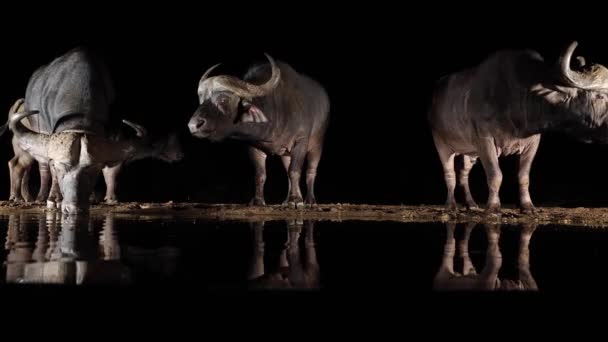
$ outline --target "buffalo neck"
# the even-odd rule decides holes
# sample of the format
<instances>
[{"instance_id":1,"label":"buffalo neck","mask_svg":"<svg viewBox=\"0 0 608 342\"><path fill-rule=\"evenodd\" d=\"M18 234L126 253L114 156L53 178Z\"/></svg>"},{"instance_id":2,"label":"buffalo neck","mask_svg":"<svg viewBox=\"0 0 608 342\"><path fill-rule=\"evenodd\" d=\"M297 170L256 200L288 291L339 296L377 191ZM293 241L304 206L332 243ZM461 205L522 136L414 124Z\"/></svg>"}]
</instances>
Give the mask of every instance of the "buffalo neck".
<instances>
[{"instance_id":1,"label":"buffalo neck","mask_svg":"<svg viewBox=\"0 0 608 342\"><path fill-rule=\"evenodd\" d=\"M231 134L231 138L236 140L240 140L251 143L268 142L272 141L270 134L271 130L271 123L248 123L240 123L235 131Z\"/></svg>"},{"instance_id":2,"label":"buffalo neck","mask_svg":"<svg viewBox=\"0 0 608 342\"><path fill-rule=\"evenodd\" d=\"M532 87L531 91L526 95L522 109L522 113L524 116L526 124L525 129L526 133L531 134L543 133L560 130L568 120L568 111L564 104L566 100L566 96L555 89L541 85L537 85Z\"/></svg>"},{"instance_id":3,"label":"buffalo neck","mask_svg":"<svg viewBox=\"0 0 608 342\"><path fill-rule=\"evenodd\" d=\"M136 151L131 159L134 160L142 159L156 156L161 154L164 146L165 145L163 139L159 139L151 141L147 141L139 139L132 142L136 146Z\"/></svg>"}]
</instances>

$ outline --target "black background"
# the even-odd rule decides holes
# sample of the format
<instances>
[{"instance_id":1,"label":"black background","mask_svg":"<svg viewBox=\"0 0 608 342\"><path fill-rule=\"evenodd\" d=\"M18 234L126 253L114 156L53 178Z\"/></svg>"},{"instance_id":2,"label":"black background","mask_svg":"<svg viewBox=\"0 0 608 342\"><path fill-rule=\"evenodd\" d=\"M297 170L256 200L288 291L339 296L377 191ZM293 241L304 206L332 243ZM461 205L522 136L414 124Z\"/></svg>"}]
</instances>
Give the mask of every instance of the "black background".
<instances>
[{"instance_id":1,"label":"black background","mask_svg":"<svg viewBox=\"0 0 608 342\"><path fill-rule=\"evenodd\" d=\"M34 70L73 47L83 44L95 50L108 64L119 97L112 115L137 121L156 134L178 129L186 154L184 161L172 165L154 160L139 161L128 166L120 177L118 196L123 201L189 201L245 203L253 196L253 171L244 145L237 142L210 143L190 136L186 124L197 106L196 86L201 75L210 65L222 62L216 72L241 76L250 64L264 60L264 52L289 63L297 70L312 76L326 87L331 100L331 121L317 179L316 193L319 203L443 204L446 198L442 171L425 118L434 82L441 76L478 63L489 54L499 48L534 48L552 64L562 49L573 39L580 41L577 52L592 62L608 64L608 41L599 16L591 8L577 9L592 17L577 16L578 22L571 21L570 8L560 8L557 13L535 12L496 3L476 14L462 7L450 8L437 3L427 10L415 9L410 5L338 5L337 9L306 3L251 9L236 3L220 6L201 3L187 7L153 5L108 8L99 4L81 5L63 10L38 8L35 15L15 9L5 9L5 20L1 24L0 41L4 47L0 67L3 88L0 94L0 107L7 111L16 99L23 96L28 79ZM543 137L531 174L531 195L536 205L606 206L608 146L582 144L560 134ZM282 202L286 193L286 176L278 158L269 158L266 201L272 204ZM504 178L501 194L503 204L510 205L517 203L517 157L501 158ZM479 204L484 204L487 194L485 177L480 164L471 173L472 190ZM9 133L0 138L0 157L7 162L12 156ZM1 167L0 198L8 199L9 182L8 167Z\"/></svg>"}]
</instances>

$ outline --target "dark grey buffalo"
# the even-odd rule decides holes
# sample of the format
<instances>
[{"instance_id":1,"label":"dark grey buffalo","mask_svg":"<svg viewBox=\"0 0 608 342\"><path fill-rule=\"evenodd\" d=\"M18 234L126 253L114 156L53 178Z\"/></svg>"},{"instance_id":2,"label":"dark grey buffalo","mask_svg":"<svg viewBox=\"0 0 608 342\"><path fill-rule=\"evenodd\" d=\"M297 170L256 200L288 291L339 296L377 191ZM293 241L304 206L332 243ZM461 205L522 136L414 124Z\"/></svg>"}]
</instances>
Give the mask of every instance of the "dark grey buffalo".
<instances>
[{"instance_id":1,"label":"dark grey buffalo","mask_svg":"<svg viewBox=\"0 0 608 342\"><path fill-rule=\"evenodd\" d=\"M242 79L226 75L209 77L210 73L217 65L206 71L201 78L198 86L199 106L188 124L191 133L196 137L219 141L229 138L245 141L250 145L250 155L255 167L255 195L249 204L256 205L265 205L264 194L264 186L266 178L266 158L267 154L280 156L289 178L289 190L285 203L292 207L303 207L304 203L299 184L301 171L306 159L307 169L306 177L307 189L306 204L315 205L314 184L318 165L322 154L324 138L329 118L329 99L323 87L310 78L297 72L286 63L274 61L270 56L266 55L270 63L251 67Z\"/></svg>"},{"instance_id":2,"label":"dark grey buffalo","mask_svg":"<svg viewBox=\"0 0 608 342\"><path fill-rule=\"evenodd\" d=\"M19 188L26 184L28 171L34 159L41 165L41 189L37 200L47 199L52 204L61 202L62 212L71 213L89 210L89 198L96 179L103 168L109 190L106 198L110 202L115 201L115 179L122 163L154 155L162 159L173 160L182 158L174 136L160 141L147 139L143 127L124 121L138 132L137 137L126 139L118 139L108 130L109 118L109 108L115 97L111 81L104 64L85 48L76 48L37 70L29 80L22 111L12 115L9 125L14 134L13 144L17 162L8 163L11 169L11 198L18 198ZM48 183L52 184L49 191Z\"/></svg>"},{"instance_id":3,"label":"dark grey buffalo","mask_svg":"<svg viewBox=\"0 0 608 342\"><path fill-rule=\"evenodd\" d=\"M125 152L121 159L108 161L102 170L106 188L105 202L109 204L113 204L118 202L116 193L117 183L117 179L124 166L134 161L149 158L158 159L165 162L170 163L182 160L183 156L182 148L179 139L175 133L158 137L151 138L144 127L129 121L123 120L124 123L132 127L137 133L137 138L118 132L110 135L109 139L115 147Z\"/></svg>"},{"instance_id":4,"label":"dark grey buffalo","mask_svg":"<svg viewBox=\"0 0 608 342\"><path fill-rule=\"evenodd\" d=\"M63 198L62 212L71 213L87 210L94 179L101 170L104 161L113 159L113 151L108 146L108 142L105 136L105 128L109 120L109 108L114 99L112 83L105 67L91 52L83 48L76 48L57 58L50 63L37 69L29 80L25 97L25 112L15 114L9 122L20 148L31 155L37 162L48 164L57 180L60 191ZM20 120L39 112L34 125L30 120L30 127L37 127L36 131L26 127Z\"/></svg>"},{"instance_id":5,"label":"dark grey buffalo","mask_svg":"<svg viewBox=\"0 0 608 342\"><path fill-rule=\"evenodd\" d=\"M10 178L10 194L9 201L14 201L18 202L23 201L31 202L33 199L28 186L29 182L29 176L31 168L35 162L34 158L20 147L17 137L13 134L12 143L14 157L8 162ZM39 163L39 169L41 181L39 192L36 201L39 202L46 201L49 193L50 185L50 172L48 167L48 163ZM10 107L8 121L16 113L24 111L24 99L20 98ZM32 130L31 122L37 126L37 116L31 116L22 122L25 127ZM5 124L4 128L8 127Z\"/></svg>"},{"instance_id":6,"label":"dark grey buffalo","mask_svg":"<svg viewBox=\"0 0 608 342\"><path fill-rule=\"evenodd\" d=\"M477 207L468 187L468 174L478 157L486 173L489 192L486 211L497 213L500 209L499 189L503 179L498 160L500 156L515 154L520 156L519 173L520 207L527 214L535 211L528 189L530 169L540 141L540 134L549 131L562 132L587 142L608 142L608 69L598 64L585 66L584 59L579 58L576 66L571 66L571 59L577 43L573 42L563 51L556 64L545 62L539 53L531 50L504 50L496 52L477 66L443 77L436 86L430 111L428 116L436 148L443 166L445 182L447 187L447 209L457 209L454 194L456 182L454 167L454 156L463 155L464 161L460 176L460 182L464 190L468 207Z\"/></svg>"}]
</instances>

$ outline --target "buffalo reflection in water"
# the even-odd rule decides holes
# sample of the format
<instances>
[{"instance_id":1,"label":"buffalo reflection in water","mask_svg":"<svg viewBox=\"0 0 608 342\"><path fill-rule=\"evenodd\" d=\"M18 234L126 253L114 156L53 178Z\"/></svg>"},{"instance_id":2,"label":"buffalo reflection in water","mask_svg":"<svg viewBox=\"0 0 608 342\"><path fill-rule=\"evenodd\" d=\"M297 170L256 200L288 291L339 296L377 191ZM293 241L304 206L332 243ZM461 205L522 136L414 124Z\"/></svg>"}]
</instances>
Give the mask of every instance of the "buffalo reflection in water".
<instances>
[{"instance_id":1,"label":"buffalo reflection in water","mask_svg":"<svg viewBox=\"0 0 608 342\"><path fill-rule=\"evenodd\" d=\"M131 284L135 281L131 265L140 264L147 268L162 267L161 273L173 272L177 253L174 248L169 247L158 250L145 250L141 248L128 246L121 248L115 226L115 216L110 213L104 216L101 230L96 237L93 218L88 215L63 216L55 211L37 215L37 229L34 229L30 215L17 215L13 214L9 216L5 247L8 252L5 263L7 283L33 283L82 285L91 284ZM32 233L36 234L35 242L32 246ZM165 253L167 249L171 249L171 253Z\"/></svg>"},{"instance_id":2,"label":"buffalo reflection in water","mask_svg":"<svg viewBox=\"0 0 608 342\"><path fill-rule=\"evenodd\" d=\"M257 289L318 289L320 285L320 274L314 239L314 228L315 222L311 220L303 221L287 221L287 240L284 245L277 261L277 267L266 268L264 264L265 247L264 234L264 228L265 222L256 222L251 224L253 232L253 254L248 275L250 288ZM299 246L303 239L303 253Z\"/></svg>"},{"instance_id":3,"label":"buffalo reflection in water","mask_svg":"<svg viewBox=\"0 0 608 342\"><path fill-rule=\"evenodd\" d=\"M456 249L456 240L454 236L456 223L446 223L447 235L441 265L434 279L434 289L442 291L458 291L463 290L486 291L521 290L532 291L537 291L538 287L530 271L530 265L529 258L530 254L529 247L530 240L537 226L536 224L525 224L520 227L517 267L519 279L515 280L505 279L500 279L498 275L501 268L503 260L499 245L501 229L500 224L485 224L485 231L487 239L486 259L483 269L478 273L469 256L469 241L471 232L477 224L472 222L466 225L463 239L458 243L458 253L462 259L463 268L461 273L454 271L454 260Z\"/></svg>"}]
</instances>

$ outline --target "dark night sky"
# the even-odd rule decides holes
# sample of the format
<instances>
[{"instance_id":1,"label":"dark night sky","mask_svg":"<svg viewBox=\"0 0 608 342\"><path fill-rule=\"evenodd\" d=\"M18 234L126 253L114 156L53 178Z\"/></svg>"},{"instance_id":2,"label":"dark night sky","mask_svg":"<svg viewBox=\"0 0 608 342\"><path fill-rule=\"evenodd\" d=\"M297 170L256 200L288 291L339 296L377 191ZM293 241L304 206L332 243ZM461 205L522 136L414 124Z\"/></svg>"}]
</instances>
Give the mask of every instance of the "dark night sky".
<instances>
[{"instance_id":1,"label":"dark night sky","mask_svg":"<svg viewBox=\"0 0 608 342\"><path fill-rule=\"evenodd\" d=\"M109 66L119 97L113 115L131 119L147 126L153 133L179 129L187 158L179 164L171 165L153 160L135 162L125 169L120 179L118 194L122 200L247 202L253 194L253 171L243 144L232 142L213 144L190 137L186 125L197 106L196 87L202 72L215 63L223 63L217 72L241 75L249 64L264 60L264 51L320 81L330 94L332 116L323 158L320 164L316 189L318 202L383 203L397 204L444 203L445 193L442 172L425 119L433 84L440 76L475 64L498 48L534 48L552 63L562 48L573 39L580 41L577 52L592 61L608 64L608 41L603 33L585 25L565 26L563 18L548 16L522 18L514 15L498 20L489 15L504 11L499 7L488 9L484 16L459 16L447 9L423 13L393 8L352 8L333 18L324 7L299 9L295 4L274 21L275 14L266 11L233 13L234 9L156 9L100 12L90 19L61 20L71 16L64 14L51 20L35 17L23 23L7 21L1 24L0 41L5 47L0 70L3 77L0 107L7 111L12 103L23 95L28 78L34 70L78 44L85 44L98 52ZM607 205L608 146L582 144L559 136L545 136L531 173L531 195L537 205ZM286 192L286 176L277 157L268 161L267 203L282 202ZM515 204L517 197L516 158L502 159L504 179L501 193L503 204ZM477 164L471 175L472 190L479 204L484 204L487 193L483 169ZM8 199L8 167L1 167L0 198ZM8 134L0 139L0 155L7 162L12 156ZM413 24L412 17L423 22Z\"/></svg>"}]
</instances>

